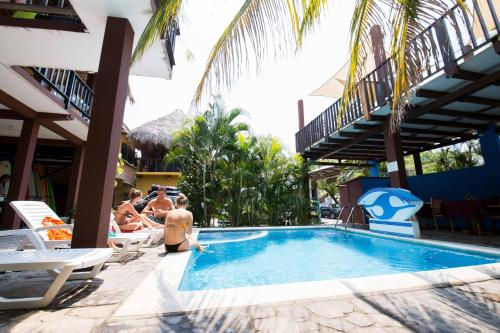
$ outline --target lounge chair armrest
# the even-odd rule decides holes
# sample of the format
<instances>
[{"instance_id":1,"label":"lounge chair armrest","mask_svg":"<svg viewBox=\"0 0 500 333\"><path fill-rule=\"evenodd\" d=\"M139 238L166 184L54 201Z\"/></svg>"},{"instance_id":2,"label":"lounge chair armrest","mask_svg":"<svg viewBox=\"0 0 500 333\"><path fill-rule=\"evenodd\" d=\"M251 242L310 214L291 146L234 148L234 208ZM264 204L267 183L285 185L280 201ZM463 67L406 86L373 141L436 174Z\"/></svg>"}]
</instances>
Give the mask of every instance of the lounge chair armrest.
<instances>
[{"instance_id":1,"label":"lounge chair armrest","mask_svg":"<svg viewBox=\"0 0 500 333\"><path fill-rule=\"evenodd\" d=\"M28 237L35 248L39 250L45 250L47 249L43 241L39 236L33 229L17 229L15 230L6 230L0 231L0 236L24 236Z\"/></svg>"},{"instance_id":2,"label":"lounge chair armrest","mask_svg":"<svg viewBox=\"0 0 500 333\"><path fill-rule=\"evenodd\" d=\"M31 229L16 229L14 230L4 230L0 231L0 237L3 236L30 236L33 234L33 230Z\"/></svg>"},{"instance_id":3,"label":"lounge chair armrest","mask_svg":"<svg viewBox=\"0 0 500 333\"><path fill-rule=\"evenodd\" d=\"M69 224L63 224L59 225L55 225L40 227L32 230L38 231L36 232L49 230L66 229L70 229L72 232L73 228L73 225Z\"/></svg>"}]
</instances>

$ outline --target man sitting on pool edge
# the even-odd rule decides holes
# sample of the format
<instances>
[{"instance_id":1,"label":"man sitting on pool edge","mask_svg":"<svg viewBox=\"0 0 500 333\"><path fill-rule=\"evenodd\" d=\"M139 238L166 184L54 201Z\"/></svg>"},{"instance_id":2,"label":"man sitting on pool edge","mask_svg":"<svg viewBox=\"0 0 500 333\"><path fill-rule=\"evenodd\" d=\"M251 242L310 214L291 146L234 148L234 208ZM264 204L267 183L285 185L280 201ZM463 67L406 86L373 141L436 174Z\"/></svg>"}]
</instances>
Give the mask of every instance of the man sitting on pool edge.
<instances>
[{"instance_id":1,"label":"man sitting on pool edge","mask_svg":"<svg viewBox=\"0 0 500 333\"><path fill-rule=\"evenodd\" d=\"M205 249L199 242L192 237L192 233L193 217L192 213L186 210L188 203L188 199L184 194L180 193L177 199L177 209L168 212L166 216L164 234L165 249L167 253L171 253L187 251L195 248L199 251L204 251Z\"/></svg>"}]
</instances>

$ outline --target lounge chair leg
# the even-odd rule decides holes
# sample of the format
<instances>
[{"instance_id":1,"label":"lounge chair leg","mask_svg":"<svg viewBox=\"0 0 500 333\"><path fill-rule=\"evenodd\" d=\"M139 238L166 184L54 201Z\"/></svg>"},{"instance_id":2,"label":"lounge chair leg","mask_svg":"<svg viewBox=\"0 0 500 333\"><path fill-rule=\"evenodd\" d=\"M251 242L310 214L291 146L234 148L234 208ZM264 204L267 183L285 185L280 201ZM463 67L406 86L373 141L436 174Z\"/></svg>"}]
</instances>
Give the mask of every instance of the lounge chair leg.
<instances>
[{"instance_id":1,"label":"lounge chair leg","mask_svg":"<svg viewBox=\"0 0 500 333\"><path fill-rule=\"evenodd\" d=\"M24 309L44 307L51 303L71 274L74 269L75 269L76 265L67 265L58 275L44 295L45 296L39 297L15 298L6 298L0 297L0 310L15 309Z\"/></svg>"},{"instance_id":2,"label":"lounge chair leg","mask_svg":"<svg viewBox=\"0 0 500 333\"><path fill-rule=\"evenodd\" d=\"M454 233L454 226L453 222L451 218L449 218L449 221L451 232Z\"/></svg>"}]
</instances>

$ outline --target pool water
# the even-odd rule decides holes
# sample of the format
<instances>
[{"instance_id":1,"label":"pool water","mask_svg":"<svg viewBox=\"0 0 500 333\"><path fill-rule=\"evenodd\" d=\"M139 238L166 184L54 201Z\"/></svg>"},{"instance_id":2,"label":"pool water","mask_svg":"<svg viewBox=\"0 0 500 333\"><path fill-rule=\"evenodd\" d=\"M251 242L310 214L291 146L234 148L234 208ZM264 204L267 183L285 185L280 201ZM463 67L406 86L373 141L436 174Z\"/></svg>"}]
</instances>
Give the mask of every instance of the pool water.
<instances>
[{"instance_id":1,"label":"pool water","mask_svg":"<svg viewBox=\"0 0 500 333\"><path fill-rule=\"evenodd\" d=\"M209 252L201 253L193 251L178 290L188 291L233 288L237 287L282 284L296 282L316 281L421 271L486 264L500 262L500 256L453 250L380 237L345 232L333 229L291 229L287 230L271 230L263 236L252 238L249 232L200 232L198 239L203 243L210 242ZM233 240L235 241L218 243L217 241Z\"/></svg>"}]
</instances>

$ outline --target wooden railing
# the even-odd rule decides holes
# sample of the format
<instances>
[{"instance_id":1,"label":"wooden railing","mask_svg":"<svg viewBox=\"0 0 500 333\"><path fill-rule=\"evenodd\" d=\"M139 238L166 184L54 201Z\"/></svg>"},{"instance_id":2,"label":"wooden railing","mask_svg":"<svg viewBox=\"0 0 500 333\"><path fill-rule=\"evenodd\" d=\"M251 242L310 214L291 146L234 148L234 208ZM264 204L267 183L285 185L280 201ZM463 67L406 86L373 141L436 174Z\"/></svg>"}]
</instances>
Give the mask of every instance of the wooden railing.
<instances>
[{"instance_id":1,"label":"wooden railing","mask_svg":"<svg viewBox=\"0 0 500 333\"><path fill-rule=\"evenodd\" d=\"M2 16L8 16L16 18L35 19L48 19L63 20L68 23L74 23L81 24L81 21L68 0L29 0L23 1L11 0L9 1L4 1L0 2L0 8ZM33 15L24 14L22 15L16 15L16 13L33 13Z\"/></svg>"},{"instance_id":2,"label":"wooden railing","mask_svg":"<svg viewBox=\"0 0 500 333\"><path fill-rule=\"evenodd\" d=\"M176 19L172 19L169 23L165 32L165 45L169 58L171 67L175 65L174 51L175 49L176 38L179 34L179 32L178 23Z\"/></svg>"},{"instance_id":3,"label":"wooden railing","mask_svg":"<svg viewBox=\"0 0 500 333\"><path fill-rule=\"evenodd\" d=\"M457 61L472 56L474 52L492 41L498 44L498 35L500 31L499 9L498 1L488 0L466 0L467 9L463 9L459 6L455 6L423 31L414 39L411 46L418 54L417 58L422 59L419 76L413 85L443 70L446 75L453 75L457 67ZM296 134L296 151L301 152L364 116L382 107L391 101L395 77L395 62L392 56L358 82L347 107L340 114L341 98L337 101Z\"/></svg>"},{"instance_id":4,"label":"wooden railing","mask_svg":"<svg viewBox=\"0 0 500 333\"><path fill-rule=\"evenodd\" d=\"M80 112L82 117L89 119L91 118L91 111L93 98L94 94L91 88L86 84L84 80L79 77L77 73L71 70L55 69L36 67L32 67L31 69L34 73L34 78L41 82L42 84L46 84L53 93L64 101L65 106L67 109L72 106Z\"/></svg>"},{"instance_id":5,"label":"wooden railing","mask_svg":"<svg viewBox=\"0 0 500 333\"><path fill-rule=\"evenodd\" d=\"M141 159L139 165L139 171L146 172L180 172L181 170L180 166L174 163L167 163L162 159Z\"/></svg>"}]
</instances>

